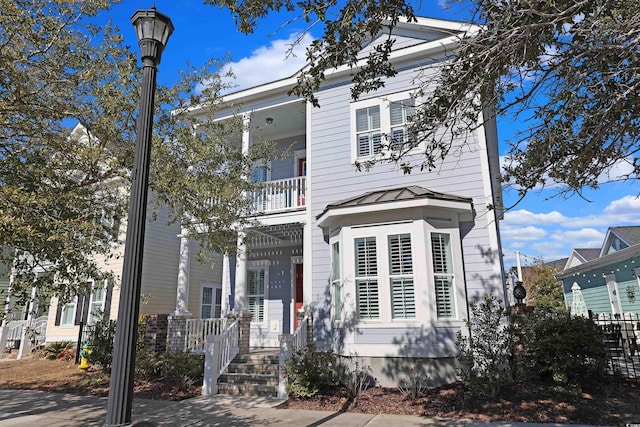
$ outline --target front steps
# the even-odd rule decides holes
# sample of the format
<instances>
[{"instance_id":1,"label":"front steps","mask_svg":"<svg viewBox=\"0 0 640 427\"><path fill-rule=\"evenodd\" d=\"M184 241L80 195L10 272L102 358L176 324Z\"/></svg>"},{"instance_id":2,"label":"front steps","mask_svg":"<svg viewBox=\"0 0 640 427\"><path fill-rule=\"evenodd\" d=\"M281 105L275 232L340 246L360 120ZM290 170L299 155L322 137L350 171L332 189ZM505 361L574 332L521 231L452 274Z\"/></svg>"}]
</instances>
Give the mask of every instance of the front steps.
<instances>
[{"instance_id":1,"label":"front steps","mask_svg":"<svg viewBox=\"0 0 640 427\"><path fill-rule=\"evenodd\" d=\"M218 394L251 396L272 397L277 397L279 377L279 351L276 349L261 349L259 350L251 350L249 354L240 355L236 356L222 375L218 379Z\"/></svg>"}]
</instances>

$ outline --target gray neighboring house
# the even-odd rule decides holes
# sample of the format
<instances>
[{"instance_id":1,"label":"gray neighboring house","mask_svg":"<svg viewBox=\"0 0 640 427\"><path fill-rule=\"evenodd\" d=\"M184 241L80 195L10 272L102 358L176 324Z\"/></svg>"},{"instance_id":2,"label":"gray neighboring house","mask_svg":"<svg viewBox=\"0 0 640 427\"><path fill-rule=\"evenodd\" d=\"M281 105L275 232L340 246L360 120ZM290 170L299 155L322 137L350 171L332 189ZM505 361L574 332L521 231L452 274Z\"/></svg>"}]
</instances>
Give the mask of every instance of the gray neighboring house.
<instances>
[{"instance_id":1,"label":"gray neighboring house","mask_svg":"<svg viewBox=\"0 0 640 427\"><path fill-rule=\"evenodd\" d=\"M464 144L459 140L437 170L404 174L391 164L380 163L366 172L358 171L355 164L389 154L382 142L386 137L405 140L415 106L421 102L418 94L420 76L445 60L460 36L476 28L462 23L419 17L416 22L401 22L393 29L394 46L393 61L399 74L386 80L386 86L355 101L351 98L352 70L346 66L326 71L326 80L316 94L320 109L289 93L297 81L297 75L226 95L218 119L242 116L246 128L238 142L246 152L254 141L266 139L276 142L279 151L290 155L267 164L256 164L252 179L266 182L267 190L250 195L254 202L257 226L241 231L247 235L236 259L223 259L221 285L207 290L183 275L178 281L176 315L199 318L217 317L231 310L248 310L252 315L250 342L252 348L276 348L280 334L291 334L297 325L297 311L312 312L314 341L321 347L346 357L360 357L372 370L381 385L396 386L399 375L398 367L411 358L430 358L435 368L431 378L438 382L455 380L456 372L448 352L455 350L454 341L468 315L468 303L491 293L505 300L499 229L502 207L498 145L495 121L478 117L479 125ZM388 37L382 33L363 48L362 58ZM181 251L179 271L189 272L190 254ZM419 161L424 148L418 144L407 156ZM206 107L193 106L191 115L205 117ZM181 245L186 248L191 237L183 234Z\"/></svg>"}]
</instances>

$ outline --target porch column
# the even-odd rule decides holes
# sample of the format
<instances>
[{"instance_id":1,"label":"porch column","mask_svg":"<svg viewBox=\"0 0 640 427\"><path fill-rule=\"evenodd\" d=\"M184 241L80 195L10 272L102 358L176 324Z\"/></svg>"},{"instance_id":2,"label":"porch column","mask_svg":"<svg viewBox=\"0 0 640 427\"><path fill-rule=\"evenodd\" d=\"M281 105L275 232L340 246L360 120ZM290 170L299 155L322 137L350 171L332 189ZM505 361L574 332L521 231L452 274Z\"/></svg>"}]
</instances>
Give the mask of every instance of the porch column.
<instances>
[{"instance_id":1,"label":"porch column","mask_svg":"<svg viewBox=\"0 0 640 427\"><path fill-rule=\"evenodd\" d=\"M28 335L29 329L33 326L34 320L37 314L38 304L37 287L32 287L31 299L30 299L27 317L27 322L25 326L22 331L21 340L18 354L16 359L20 359L28 354L31 350L31 341Z\"/></svg>"},{"instance_id":2,"label":"porch column","mask_svg":"<svg viewBox=\"0 0 640 427\"><path fill-rule=\"evenodd\" d=\"M0 359L6 348L6 346L8 337L9 329L8 325L9 321L9 314L11 307L11 291L14 279L14 275L13 270L10 276L9 281L9 285L6 299L5 303L4 314L2 318L2 322L0 324Z\"/></svg>"},{"instance_id":3,"label":"porch column","mask_svg":"<svg viewBox=\"0 0 640 427\"><path fill-rule=\"evenodd\" d=\"M230 269L230 262L229 257L226 253L223 257L222 272L222 284L221 313L221 317L225 318L229 311L230 293L231 284Z\"/></svg>"},{"instance_id":4,"label":"porch column","mask_svg":"<svg viewBox=\"0 0 640 427\"><path fill-rule=\"evenodd\" d=\"M181 234L177 236L180 238L179 266L177 281L176 308L174 315L179 316L185 315L190 317L192 315L188 310L189 286L189 275L190 269L189 246L190 242L188 229L182 228Z\"/></svg>"},{"instance_id":5,"label":"porch column","mask_svg":"<svg viewBox=\"0 0 640 427\"><path fill-rule=\"evenodd\" d=\"M243 231L238 232L237 252L235 286L234 311L241 312L245 310L246 304L247 273L246 243L245 241L246 233Z\"/></svg>"}]
</instances>

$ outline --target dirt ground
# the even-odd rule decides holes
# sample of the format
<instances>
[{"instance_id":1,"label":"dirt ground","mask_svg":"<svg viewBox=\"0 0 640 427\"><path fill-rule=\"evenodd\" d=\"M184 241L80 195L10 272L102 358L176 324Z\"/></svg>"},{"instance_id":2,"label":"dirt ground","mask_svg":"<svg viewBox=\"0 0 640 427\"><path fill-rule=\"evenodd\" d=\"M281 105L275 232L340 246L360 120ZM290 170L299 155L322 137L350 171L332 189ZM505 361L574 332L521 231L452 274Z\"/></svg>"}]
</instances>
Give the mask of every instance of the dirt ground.
<instances>
[{"instance_id":1,"label":"dirt ground","mask_svg":"<svg viewBox=\"0 0 640 427\"><path fill-rule=\"evenodd\" d=\"M468 419L514 421L545 423L560 423L602 425L621 425L640 422L640 384L613 378L589 393L576 390L569 390L542 383L533 383L504 391L499 397L491 401L472 399L462 384L458 383L431 389L413 401L396 389L374 388L367 390L355 399L350 399L345 388L338 387L323 395L308 399L291 399L280 406L285 408L376 413L405 414ZM108 395L109 377L95 367L83 372L72 361L43 359L32 356L20 361L0 361L0 389L26 389L103 396ZM187 389L174 387L161 381L151 382L136 381L134 396L141 398L180 400L200 395L200 385L194 384Z\"/></svg>"}]
</instances>

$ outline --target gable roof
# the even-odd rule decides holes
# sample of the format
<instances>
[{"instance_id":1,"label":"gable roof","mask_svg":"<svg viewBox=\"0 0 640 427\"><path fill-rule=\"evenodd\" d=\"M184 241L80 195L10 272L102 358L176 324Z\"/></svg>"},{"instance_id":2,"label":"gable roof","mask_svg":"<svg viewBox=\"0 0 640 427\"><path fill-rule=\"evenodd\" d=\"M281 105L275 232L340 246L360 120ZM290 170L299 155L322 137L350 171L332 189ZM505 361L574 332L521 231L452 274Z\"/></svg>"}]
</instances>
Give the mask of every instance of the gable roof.
<instances>
[{"instance_id":1,"label":"gable roof","mask_svg":"<svg viewBox=\"0 0 640 427\"><path fill-rule=\"evenodd\" d=\"M597 258L600 256L600 248L577 248L573 250L575 251L575 253L579 256L582 262L587 262Z\"/></svg>"},{"instance_id":2,"label":"gable roof","mask_svg":"<svg viewBox=\"0 0 640 427\"><path fill-rule=\"evenodd\" d=\"M427 37L418 43L397 48L392 51L390 58L391 62L423 58L431 54L448 50L454 50L460 38L463 34L470 35L477 33L481 27L468 23L424 17L416 17L415 21L410 22L401 18L394 28L394 35L398 35L396 30L403 31L410 29L437 34L439 38ZM272 81L256 86L236 91L223 96L222 105L235 105L240 102L261 98L268 93L288 93L297 83L298 76L309 66L308 64L291 76ZM354 66L342 65L326 70L324 74L327 81L332 78L349 77L358 69L366 64L368 54L363 56ZM198 114L210 107L207 103L193 106L188 109L189 114ZM362 51L367 51L372 42L364 45ZM374 45L377 36L373 38Z\"/></svg>"},{"instance_id":3,"label":"gable roof","mask_svg":"<svg viewBox=\"0 0 640 427\"><path fill-rule=\"evenodd\" d=\"M619 250L628 247L633 246L640 243L640 226L619 226L615 227L611 227L608 229L599 254L600 257L607 255L611 247L616 241L616 240L624 244L624 246L615 248L613 251Z\"/></svg>"}]
</instances>

